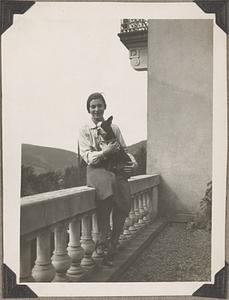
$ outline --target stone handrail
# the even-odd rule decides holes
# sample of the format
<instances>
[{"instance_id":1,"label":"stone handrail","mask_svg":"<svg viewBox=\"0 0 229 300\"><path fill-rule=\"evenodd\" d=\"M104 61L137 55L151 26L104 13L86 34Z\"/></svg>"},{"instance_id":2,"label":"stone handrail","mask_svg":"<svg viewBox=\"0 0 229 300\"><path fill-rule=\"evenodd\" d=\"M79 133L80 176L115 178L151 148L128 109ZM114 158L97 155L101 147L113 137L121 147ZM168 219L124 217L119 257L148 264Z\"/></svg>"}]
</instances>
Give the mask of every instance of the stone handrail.
<instances>
[{"instance_id":1,"label":"stone handrail","mask_svg":"<svg viewBox=\"0 0 229 300\"><path fill-rule=\"evenodd\" d=\"M95 268L98 262L103 258L94 252L96 242L99 236L96 212L95 199L95 189L83 186L34 195L21 198L21 225L20 260L21 264L20 273L21 281L37 281L41 282L54 281L76 281L81 280L85 273ZM130 178L129 180L132 198L131 210L126 220L123 233L120 238L120 240L128 239L141 229L151 220L156 216L157 211L159 175L141 175ZM31 262L31 242L34 238L36 241L36 258L35 263ZM54 249L52 257L50 257L52 240Z\"/></svg>"},{"instance_id":2,"label":"stone handrail","mask_svg":"<svg viewBox=\"0 0 229 300\"><path fill-rule=\"evenodd\" d=\"M63 221L67 221L77 215L83 214L92 210L95 209L95 190L92 188L86 186L82 186L55 191L23 197L21 199L21 213L20 232L21 236L33 237L33 232L35 235L37 231L41 230L56 224Z\"/></svg>"}]
</instances>

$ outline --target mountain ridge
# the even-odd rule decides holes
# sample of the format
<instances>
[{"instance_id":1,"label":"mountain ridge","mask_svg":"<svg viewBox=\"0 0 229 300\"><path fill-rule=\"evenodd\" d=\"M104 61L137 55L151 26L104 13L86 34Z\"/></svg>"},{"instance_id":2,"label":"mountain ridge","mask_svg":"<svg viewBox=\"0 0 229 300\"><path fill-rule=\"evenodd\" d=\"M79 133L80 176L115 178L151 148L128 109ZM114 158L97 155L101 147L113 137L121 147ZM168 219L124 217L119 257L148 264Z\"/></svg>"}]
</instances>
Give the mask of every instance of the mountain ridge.
<instances>
[{"instance_id":1,"label":"mountain ridge","mask_svg":"<svg viewBox=\"0 0 229 300\"><path fill-rule=\"evenodd\" d=\"M69 167L74 167L78 168L78 153L68 150L52 147L30 144L21 144L22 150L21 164L25 167L33 167L35 174L39 175L40 174L50 172L52 171L64 173L65 169ZM146 147L146 140L141 141L129 146L128 147L129 152L134 155L137 155L139 149Z\"/></svg>"}]
</instances>

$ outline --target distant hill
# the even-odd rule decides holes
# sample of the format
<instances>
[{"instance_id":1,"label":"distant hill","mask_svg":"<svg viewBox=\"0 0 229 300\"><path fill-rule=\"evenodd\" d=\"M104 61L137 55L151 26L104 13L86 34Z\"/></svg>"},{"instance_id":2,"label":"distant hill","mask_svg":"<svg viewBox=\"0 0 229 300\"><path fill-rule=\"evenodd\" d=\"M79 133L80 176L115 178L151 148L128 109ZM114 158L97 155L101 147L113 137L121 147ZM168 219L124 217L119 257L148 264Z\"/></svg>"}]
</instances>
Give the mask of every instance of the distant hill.
<instances>
[{"instance_id":1,"label":"distant hill","mask_svg":"<svg viewBox=\"0 0 229 300\"><path fill-rule=\"evenodd\" d=\"M74 167L78 167L78 155L71 151L60 149L35 145L27 144L22 144L22 164L26 167L33 167L34 171L37 175L53 171L59 171L63 173L66 168L74 166Z\"/></svg>"},{"instance_id":2,"label":"distant hill","mask_svg":"<svg viewBox=\"0 0 229 300\"><path fill-rule=\"evenodd\" d=\"M34 171L37 175L53 171L55 172L58 171L62 173L64 172L66 168L70 167L74 167L78 168L78 157L77 153L70 151L62 149L55 148L28 144L22 144L22 165L26 167L33 167ZM135 156L138 156L139 152L143 147L144 151L146 148L146 141L144 140L129 146L128 147L129 152Z\"/></svg>"},{"instance_id":3,"label":"distant hill","mask_svg":"<svg viewBox=\"0 0 229 300\"><path fill-rule=\"evenodd\" d=\"M81 160L79 169L78 162L78 154L71 151L60 149L28 144L22 144L21 179L21 196L25 196L49 191L72 187L86 185L86 164ZM146 170L146 141L142 141L128 147L130 153L134 155L138 163L138 167L136 171L135 175L145 174Z\"/></svg>"}]
</instances>

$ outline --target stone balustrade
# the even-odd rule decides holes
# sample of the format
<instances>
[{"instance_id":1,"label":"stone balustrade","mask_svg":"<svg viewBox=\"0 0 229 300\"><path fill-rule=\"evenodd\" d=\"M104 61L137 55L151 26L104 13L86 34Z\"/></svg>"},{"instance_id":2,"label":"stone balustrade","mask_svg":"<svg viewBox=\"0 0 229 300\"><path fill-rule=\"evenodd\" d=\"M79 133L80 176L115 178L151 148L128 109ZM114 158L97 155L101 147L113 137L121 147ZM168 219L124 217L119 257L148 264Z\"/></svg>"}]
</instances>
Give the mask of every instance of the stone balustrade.
<instances>
[{"instance_id":1,"label":"stone balustrade","mask_svg":"<svg viewBox=\"0 0 229 300\"><path fill-rule=\"evenodd\" d=\"M21 198L20 259L20 280L24 282L32 281L41 282L60 282L84 280L84 276L96 268L104 254L95 252L95 244L98 240L99 236L95 203L95 189L84 186L57 191L34 195ZM156 217L157 211L159 175L140 175L129 179L132 198L131 209L129 215L126 219L124 226L123 233L120 238L120 243L129 239L133 238L136 233L144 228L152 219Z\"/></svg>"}]
</instances>

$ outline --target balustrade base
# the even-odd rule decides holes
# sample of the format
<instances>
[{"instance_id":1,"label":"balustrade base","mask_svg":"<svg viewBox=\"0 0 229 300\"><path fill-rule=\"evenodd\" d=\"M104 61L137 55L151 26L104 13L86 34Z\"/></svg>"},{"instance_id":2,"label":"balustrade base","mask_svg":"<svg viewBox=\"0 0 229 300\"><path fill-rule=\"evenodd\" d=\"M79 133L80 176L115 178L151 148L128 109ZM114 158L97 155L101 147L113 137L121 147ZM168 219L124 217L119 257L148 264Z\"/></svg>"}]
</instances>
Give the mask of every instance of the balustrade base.
<instances>
[{"instance_id":1,"label":"balustrade base","mask_svg":"<svg viewBox=\"0 0 229 300\"><path fill-rule=\"evenodd\" d=\"M74 261L71 265L71 266L67 271L66 275L71 279L72 278L80 278L84 275L84 271L80 264L81 263L74 263Z\"/></svg>"},{"instance_id":2,"label":"balustrade base","mask_svg":"<svg viewBox=\"0 0 229 300\"><path fill-rule=\"evenodd\" d=\"M60 274L56 273L55 277L52 282L66 282L70 281L67 275Z\"/></svg>"},{"instance_id":3,"label":"balustrade base","mask_svg":"<svg viewBox=\"0 0 229 300\"><path fill-rule=\"evenodd\" d=\"M104 259L105 258L96 258L95 260L94 258L95 264L95 269L97 267L101 267L102 263Z\"/></svg>"},{"instance_id":4,"label":"balustrade base","mask_svg":"<svg viewBox=\"0 0 229 300\"><path fill-rule=\"evenodd\" d=\"M35 282L34 278L31 276L33 275L26 277L20 277L20 283L25 282Z\"/></svg>"},{"instance_id":5,"label":"balustrade base","mask_svg":"<svg viewBox=\"0 0 229 300\"><path fill-rule=\"evenodd\" d=\"M130 231L128 230L130 229L125 229L123 233L124 237L125 240L127 238L128 239L131 235Z\"/></svg>"},{"instance_id":6,"label":"balustrade base","mask_svg":"<svg viewBox=\"0 0 229 300\"><path fill-rule=\"evenodd\" d=\"M144 224L142 223L136 223L135 225L134 223L134 226L138 232L140 230L144 227Z\"/></svg>"},{"instance_id":7,"label":"balustrade base","mask_svg":"<svg viewBox=\"0 0 229 300\"><path fill-rule=\"evenodd\" d=\"M99 251L98 249L94 251L92 255L92 258L95 262L98 261L102 260L104 258L104 254L103 250L101 250Z\"/></svg>"},{"instance_id":8,"label":"balustrade base","mask_svg":"<svg viewBox=\"0 0 229 300\"><path fill-rule=\"evenodd\" d=\"M137 232L137 230L135 226L134 225L129 228L129 229L131 236L135 235Z\"/></svg>"},{"instance_id":9,"label":"balustrade base","mask_svg":"<svg viewBox=\"0 0 229 300\"><path fill-rule=\"evenodd\" d=\"M70 282L79 282L86 281L88 275L86 274L88 273L83 272L82 274L76 275L71 275L67 274L69 281Z\"/></svg>"},{"instance_id":10,"label":"balustrade base","mask_svg":"<svg viewBox=\"0 0 229 300\"><path fill-rule=\"evenodd\" d=\"M36 282L48 282L52 281L55 276L55 272L54 268L52 264L42 265L41 265L37 263L34 267L32 271L32 276Z\"/></svg>"},{"instance_id":11,"label":"balustrade base","mask_svg":"<svg viewBox=\"0 0 229 300\"><path fill-rule=\"evenodd\" d=\"M86 258L84 257L81 262L81 267L86 270L90 270L94 269L96 265L93 259L89 258Z\"/></svg>"},{"instance_id":12,"label":"balustrade base","mask_svg":"<svg viewBox=\"0 0 229 300\"><path fill-rule=\"evenodd\" d=\"M151 222L151 220L149 216L148 215L144 217L143 220L146 224Z\"/></svg>"}]
</instances>

